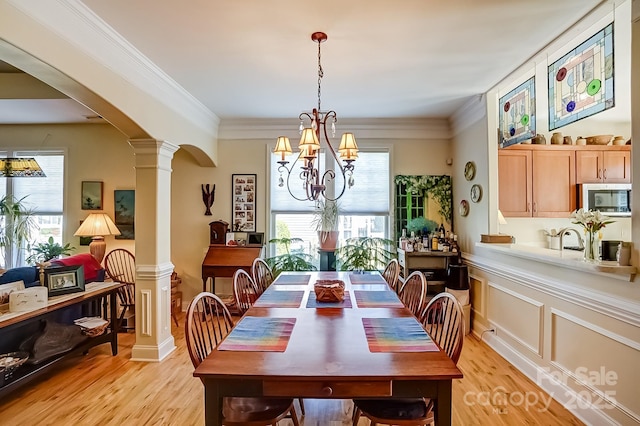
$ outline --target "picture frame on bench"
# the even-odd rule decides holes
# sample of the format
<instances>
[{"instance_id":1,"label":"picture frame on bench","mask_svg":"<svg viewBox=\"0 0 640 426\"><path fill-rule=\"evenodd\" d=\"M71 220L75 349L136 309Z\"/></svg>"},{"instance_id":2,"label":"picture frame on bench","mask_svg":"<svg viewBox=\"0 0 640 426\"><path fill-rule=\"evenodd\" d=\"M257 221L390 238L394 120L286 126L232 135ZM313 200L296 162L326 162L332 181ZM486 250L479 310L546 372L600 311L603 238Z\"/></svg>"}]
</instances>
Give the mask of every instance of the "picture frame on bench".
<instances>
[{"instance_id":1,"label":"picture frame on bench","mask_svg":"<svg viewBox=\"0 0 640 426\"><path fill-rule=\"evenodd\" d=\"M84 268L82 265L74 265L72 266L67 266L48 268L44 270L44 284L48 289L49 297L72 293L85 291Z\"/></svg>"}]
</instances>

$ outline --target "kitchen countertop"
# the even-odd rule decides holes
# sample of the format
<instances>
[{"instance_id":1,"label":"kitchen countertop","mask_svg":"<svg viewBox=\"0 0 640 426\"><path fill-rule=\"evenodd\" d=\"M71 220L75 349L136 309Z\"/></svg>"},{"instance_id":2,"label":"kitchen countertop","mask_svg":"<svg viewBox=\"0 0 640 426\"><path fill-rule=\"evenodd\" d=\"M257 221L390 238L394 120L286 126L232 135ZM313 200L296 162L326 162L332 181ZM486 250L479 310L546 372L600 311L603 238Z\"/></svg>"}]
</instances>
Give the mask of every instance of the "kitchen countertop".
<instances>
[{"instance_id":1,"label":"kitchen countertop","mask_svg":"<svg viewBox=\"0 0 640 426\"><path fill-rule=\"evenodd\" d=\"M572 250L554 250L533 245L523 244L505 244L485 243L477 242L475 247L481 247L490 250L513 256L572 269L584 272L595 272L604 273L613 278L629 281L633 281L636 273L636 266L619 266L616 261L609 261L587 262L583 261L583 252Z\"/></svg>"}]
</instances>

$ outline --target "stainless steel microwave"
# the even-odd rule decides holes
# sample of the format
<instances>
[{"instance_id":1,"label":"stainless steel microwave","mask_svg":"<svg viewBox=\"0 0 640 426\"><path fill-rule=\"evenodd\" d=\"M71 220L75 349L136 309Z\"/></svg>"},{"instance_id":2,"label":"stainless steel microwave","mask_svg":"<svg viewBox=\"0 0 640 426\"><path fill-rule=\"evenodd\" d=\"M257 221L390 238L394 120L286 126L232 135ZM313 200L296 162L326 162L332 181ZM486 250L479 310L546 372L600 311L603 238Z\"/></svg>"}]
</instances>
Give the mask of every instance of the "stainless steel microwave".
<instances>
[{"instance_id":1,"label":"stainless steel microwave","mask_svg":"<svg viewBox=\"0 0 640 426\"><path fill-rule=\"evenodd\" d=\"M603 214L609 216L631 216L631 184L582 184L581 190L579 191L581 198L580 206L586 210L598 210Z\"/></svg>"}]
</instances>

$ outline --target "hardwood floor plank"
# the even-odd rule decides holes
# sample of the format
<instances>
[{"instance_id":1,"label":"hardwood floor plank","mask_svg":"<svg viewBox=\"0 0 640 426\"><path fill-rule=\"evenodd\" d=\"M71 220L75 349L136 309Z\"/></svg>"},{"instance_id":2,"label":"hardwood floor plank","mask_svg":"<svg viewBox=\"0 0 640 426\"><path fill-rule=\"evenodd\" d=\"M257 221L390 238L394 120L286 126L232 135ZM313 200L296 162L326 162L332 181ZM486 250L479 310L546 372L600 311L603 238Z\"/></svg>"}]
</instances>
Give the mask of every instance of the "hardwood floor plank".
<instances>
[{"instance_id":1,"label":"hardwood floor plank","mask_svg":"<svg viewBox=\"0 0 640 426\"><path fill-rule=\"evenodd\" d=\"M88 355L63 362L57 371L48 373L34 383L27 385L0 401L0 426L67 425L202 425L204 421L203 387L200 381L192 376L193 369L184 342L183 327L173 329L177 349L161 363L143 363L130 360L134 334L121 334L119 340L119 355L111 357L109 344L91 349ZM554 400L545 408L549 396L490 348L472 336L466 336L459 365L466 377L453 383L453 425L582 425L579 420ZM309 399L304 401L307 415L300 420L302 426L336 426L350 425L351 401ZM517 403L521 394L537 398L537 403L530 407ZM281 421L280 426L290 426L292 421ZM370 424L362 418L358 426ZM180 315L180 324L184 325L184 316Z\"/></svg>"}]
</instances>

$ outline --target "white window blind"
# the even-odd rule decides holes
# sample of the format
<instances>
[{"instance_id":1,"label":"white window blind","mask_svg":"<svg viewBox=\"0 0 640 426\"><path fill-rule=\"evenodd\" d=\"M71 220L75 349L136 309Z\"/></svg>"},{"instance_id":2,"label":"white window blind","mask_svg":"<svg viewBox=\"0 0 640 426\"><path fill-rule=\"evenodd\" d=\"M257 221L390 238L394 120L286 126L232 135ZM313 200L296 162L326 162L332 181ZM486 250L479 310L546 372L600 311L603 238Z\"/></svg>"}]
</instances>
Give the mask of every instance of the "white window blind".
<instances>
[{"instance_id":1,"label":"white window blind","mask_svg":"<svg viewBox=\"0 0 640 426\"><path fill-rule=\"evenodd\" d=\"M388 214L389 210L390 186L389 164L390 160L389 151L384 151L360 151L358 159L354 162L355 170L353 174L355 185L351 188L346 188L343 195L339 200L341 214ZM281 173L285 183L284 187L278 187L280 174L277 161L279 157L271 154L271 212L314 212L314 201L299 201L293 198L286 188L287 172ZM292 192L301 199L304 193L302 182L299 177L300 167L297 163L289 181ZM342 188L343 178L337 169L334 190L337 195ZM325 156L321 155L321 171L325 170ZM326 193L332 193L330 188Z\"/></svg>"},{"instance_id":2,"label":"white window blind","mask_svg":"<svg viewBox=\"0 0 640 426\"><path fill-rule=\"evenodd\" d=\"M26 196L24 203L38 215L48 215L63 214L63 202L64 156L62 152L49 152L45 153L39 152L37 156L32 152L25 151L14 153L19 157L34 157L46 175L46 177L29 177L11 178L11 184L14 198L18 200Z\"/></svg>"}]
</instances>

